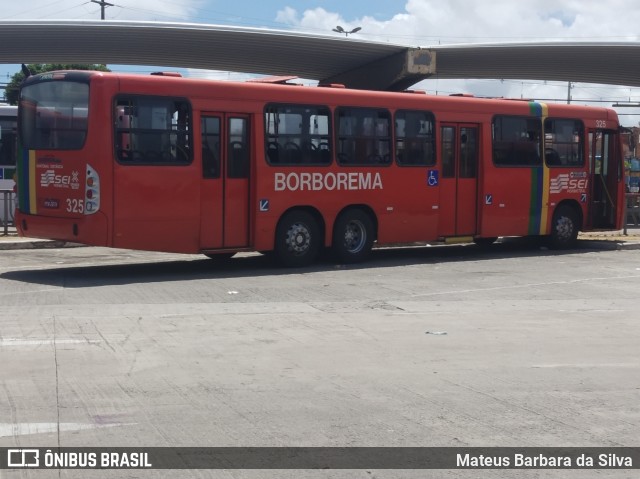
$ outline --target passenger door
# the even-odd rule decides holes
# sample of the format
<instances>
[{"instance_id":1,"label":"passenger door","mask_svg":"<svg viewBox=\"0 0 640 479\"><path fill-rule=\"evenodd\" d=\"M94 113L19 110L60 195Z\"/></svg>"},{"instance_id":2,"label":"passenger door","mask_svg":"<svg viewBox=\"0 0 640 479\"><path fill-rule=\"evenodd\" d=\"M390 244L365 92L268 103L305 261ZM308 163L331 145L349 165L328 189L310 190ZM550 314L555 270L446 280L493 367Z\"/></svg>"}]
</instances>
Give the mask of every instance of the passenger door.
<instances>
[{"instance_id":1,"label":"passenger door","mask_svg":"<svg viewBox=\"0 0 640 479\"><path fill-rule=\"evenodd\" d=\"M441 128L440 144L441 160L439 236L449 237L474 235L477 231L477 204L479 140L479 125L467 124L443 124Z\"/></svg>"},{"instance_id":2,"label":"passenger door","mask_svg":"<svg viewBox=\"0 0 640 479\"><path fill-rule=\"evenodd\" d=\"M598 129L599 130L589 130L589 160L591 199L589 218L591 228L615 228L622 209L627 207L621 199L622 195L619 189L623 187L621 180L623 167L620 163L620 156L617 132Z\"/></svg>"},{"instance_id":3,"label":"passenger door","mask_svg":"<svg viewBox=\"0 0 640 479\"><path fill-rule=\"evenodd\" d=\"M233 248L250 246L249 230L250 160L251 156L250 145L249 117L243 114L217 113L203 113L201 120L202 170L203 184L201 196L201 249Z\"/></svg>"}]
</instances>

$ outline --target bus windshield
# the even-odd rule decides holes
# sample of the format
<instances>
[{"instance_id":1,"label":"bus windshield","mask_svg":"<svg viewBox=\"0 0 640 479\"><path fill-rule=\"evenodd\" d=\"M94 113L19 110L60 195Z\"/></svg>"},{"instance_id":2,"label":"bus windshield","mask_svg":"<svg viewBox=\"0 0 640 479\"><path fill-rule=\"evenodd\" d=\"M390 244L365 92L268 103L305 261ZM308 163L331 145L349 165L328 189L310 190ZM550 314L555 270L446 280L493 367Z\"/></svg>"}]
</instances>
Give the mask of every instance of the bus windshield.
<instances>
[{"instance_id":1,"label":"bus windshield","mask_svg":"<svg viewBox=\"0 0 640 479\"><path fill-rule=\"evenodd\" d=\"M20 130L23 146L28 149L42 149L46 150L59 149L79 149L83 147L87 132L87 128L89 93L89 84L62 80L45 80L23 86L20 97Z\"/></svg>"}]
</instances>

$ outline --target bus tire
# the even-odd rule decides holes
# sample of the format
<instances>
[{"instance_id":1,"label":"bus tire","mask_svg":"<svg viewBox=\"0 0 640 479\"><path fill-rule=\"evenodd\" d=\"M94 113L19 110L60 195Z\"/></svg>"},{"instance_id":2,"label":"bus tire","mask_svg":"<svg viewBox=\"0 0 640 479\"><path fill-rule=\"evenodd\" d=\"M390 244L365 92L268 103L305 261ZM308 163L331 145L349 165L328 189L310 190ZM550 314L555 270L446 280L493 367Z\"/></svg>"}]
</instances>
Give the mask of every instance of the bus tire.
<instances>
[{"instance_id":1,"label":"bus tire","mask_svg":"<svg viewBox=\"0 0 640 479\"><path fill-rule=\"evenodd\" d=\"M360 209L350 209L339 215L334 225L332 247L334 254L339 261L347 264L361 262L369 256L373 245L374 237L374 230L373 223L369 215Z\"/></svg>"},{"instance_id":2,"label":"bus tire","mask_svg":"<svg viewBox=\"0 0 640 479\"><path fill-rule=\"evenodd\" d=\"M275 246L275 250L278 257L282 264L288 267L301 267L309 265L315 260L319 252L321 244L320 229L316 220L310 213L300 210L296 210L285 214L280 220L276 229Z\"/></svg>"},{"instance_id":3,"label":"bus tire","mask_svg":"<svg viewBox=\"0 0 640 479\"><path fill-rule=\"evenodd\" d=\"M551 233L549 237L550 246L555 249L565 249L574 247L577 240L579 225L578 217L574 208L567 205L562 205L555 210L552 221L551 228Z\"/></svg>"}]
</instances>

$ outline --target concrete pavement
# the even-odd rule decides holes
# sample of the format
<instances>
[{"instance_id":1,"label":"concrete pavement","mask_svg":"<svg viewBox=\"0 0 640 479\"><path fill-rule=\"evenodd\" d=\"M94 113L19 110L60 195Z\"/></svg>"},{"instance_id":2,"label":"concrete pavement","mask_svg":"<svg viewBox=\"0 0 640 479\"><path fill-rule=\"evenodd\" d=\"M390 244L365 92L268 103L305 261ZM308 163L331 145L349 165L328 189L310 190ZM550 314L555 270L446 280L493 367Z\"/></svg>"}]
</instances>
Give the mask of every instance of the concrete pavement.
<instances>
[{"instance_id":1,"label":"concrete pavement","mask_svg":"<svg viewBox=\"0 0 640 479\"><path fill-rule=\"evenodd\" d=\"M640 427L640 365L638 361L640 266L637 252L589 246L558 252L538 249L513 240L486 251L470 246L378 249L365 264L344 267L326 262L299 271L272 267L268 259L257 255L219 264L200 256L94 248L0 251L0 360L4 379L0 392L0 446L12 447L144 446L148 447L273 446L577 447L636 446ZM262 470L84 471L0 472L1 479L28 478L259 479L418 479L637 478L637 471L623 470L482 470L444 470L266 471Z\"/></svg>"}]
</instances>

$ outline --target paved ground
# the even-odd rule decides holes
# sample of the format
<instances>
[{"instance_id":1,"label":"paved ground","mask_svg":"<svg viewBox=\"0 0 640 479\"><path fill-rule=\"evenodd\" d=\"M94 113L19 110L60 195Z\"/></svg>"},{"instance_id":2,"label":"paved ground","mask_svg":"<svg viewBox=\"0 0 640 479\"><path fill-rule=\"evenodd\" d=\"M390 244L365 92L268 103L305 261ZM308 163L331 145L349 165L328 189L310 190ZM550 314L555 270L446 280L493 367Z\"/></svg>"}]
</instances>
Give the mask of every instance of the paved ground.
<instances>
[{"instance_id":1,"label":"paved ground","mask_svg":"<svg viewBox=\"0 0 640 479\"><path fill-rule=\"evenodd\" d=\"M640 442L640 369L638 305L640 286L640 261L631 241L620 242L585 239L577 250L558 253L517 241L507 242L488 251L469 246L377 250L367 264L345 268L327 261L304 270L284 270L253 254L222 264L192 256L80 247L0 251L0 446L497 446L638 446ZM282 471L3 471L0 478L278 478L636 478L637 471Z\"/></svg>"}]
</instances>

